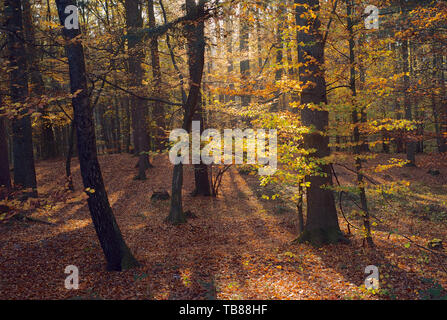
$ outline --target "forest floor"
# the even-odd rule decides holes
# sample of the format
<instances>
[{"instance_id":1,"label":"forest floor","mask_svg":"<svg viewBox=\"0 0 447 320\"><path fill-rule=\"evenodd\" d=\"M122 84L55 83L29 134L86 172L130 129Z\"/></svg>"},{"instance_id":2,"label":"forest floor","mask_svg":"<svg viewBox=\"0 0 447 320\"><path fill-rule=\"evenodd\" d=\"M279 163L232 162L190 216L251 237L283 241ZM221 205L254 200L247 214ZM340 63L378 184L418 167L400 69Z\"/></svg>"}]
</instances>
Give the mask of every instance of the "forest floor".
<instances>
[{"instance_id":1,"label":"forest floor","mask_svg":"<svg viewBox=\"0 0 447 320\"><path fill-rule=\"evenodd\" d=\"M350 244L331 245L317 248L307 244L290 244L297 237L298 221L294 208L277 200L263 200L264 188L259 187L256 176L240 174L234 167L224 177L219 198L192 197L193 175L191 168L185 168L183 209L191 211L198 217L181 226L172 226L163 222L169 211L169 201L150 201L153 191L170 190L172 168L165 155L155 157L146 181L134 181L136 158L129 155L107 155L99 157L111 205L125 239L142 267L123 272L106 272L104 258L91 221L81 182L78 161L73 161L74 182L77 192L65 192L64 161L45 161L37 164L39 200L31 200L22 205L30 216L49 223L4 218L0 223L0 299L210 299L215 297L219 299L399 299L440 298L447 293L442 288L447 288L445 249L429 251L421 248L434 238L442 239L447 246L447 167L445 159L427 156L418 156L419 168L397 168L375 175L374 179L399 181L403 179L412 182L407 193L387 197L386 202L381 195L369 194L370 208L375 217L386 222L373 227L376 249L363 249L361 231L351 227ZM79 267L80 284L78 290L68 290L64 288L65 268L68 264ZM364 284L367 265L378 266L380 274L380 290L366 291ZM346 199L344 211L355 226L362 223ZM354 176L345 169L336 167L338 177L341 182L351 182ZM440 174L435 176L427 173L428 169L438 169ZM347 232L345 220L341 216L340 225L343 231Z\"/></svg>"}]
</instances>

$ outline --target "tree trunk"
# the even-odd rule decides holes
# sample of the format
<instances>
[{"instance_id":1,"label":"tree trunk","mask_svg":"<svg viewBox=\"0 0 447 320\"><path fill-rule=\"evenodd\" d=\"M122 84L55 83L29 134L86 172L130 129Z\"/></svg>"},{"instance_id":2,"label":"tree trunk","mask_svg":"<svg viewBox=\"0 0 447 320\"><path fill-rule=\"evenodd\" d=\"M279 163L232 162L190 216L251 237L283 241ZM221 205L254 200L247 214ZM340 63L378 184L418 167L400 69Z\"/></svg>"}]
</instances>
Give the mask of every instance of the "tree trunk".
<instances>
[{"instance_id":1,"label":"tree trunk","mask_svg":"<svg viewBox=\"0 0 447 320\"><path fill-rule=\"evenodd\" d=\"M234 25L233 20L233 16L230 15L227 19L225 25L225 32L227 37L226 48L228 58L227 65L227 71L229 75L233 75L232 74L234 70L233 51L233 27ZM225 97L225 102L229 102L230 101L234 102L235 101L235 97L233 93L232 92L234 91L235 87L233 82L230 82L229 86L230 94Z\"/></svg>"},{"instance_id":2,"label":"tree trunk","mask_svg":"<svg viewBox=\"0 0 447 320\"><path fill-rule=\"evenodd\" d=\"M433 114L435 122L435 129L437 144L438 152L441 153L447 152L447 101L445 89L445 81L444 72L442 67L443 61L442 49L440 45L434 43L432 48L433 52L433 73L432 73L434 81L433 82L433 86L431 96ZM441 94L440 99L436 99L435 90L437 88L441 88Z\"/></svg>"},{"instance_id":3,"label":"tree trunk","mask_svg":"<svg viewBox=\"0 0 447 320\"><path fill-rule=\"evenodd\" d=\"M115 136L116 152L120 154L122 152L121 139L121 135L120 108L119 101L116 97L115 100L115 110L114 114L115 128Z\"/></svg>"},{"instance_id":4,"label":"tree trunk","mask_svg":"<svg viewBox=\"0 0 447 320\"><path fill-rule=\"evenodd\" d=\"M275 80L279 82L282 78L283 74L283 40L284 20L283 22L284 16L284 5L282 1L277 3L278 7L277 12L279 16L279 21L277 25L276 38L276 65ZM271 111L278 113L281 99L277 97L277 101L272 105ZM277 91L276 94L279 95L280 91Z\"/></svg>"},{"instance_id":5,"label":"tree trunk","mask_svg":"<svg viewBox=\"0 0 447 320\"><path fill-rule=\"evenodd\" d=\"M409 97L409 93L410 79L407 74L409 71L409 63L408 44L408 40L404 40L401 47L402 53L402 67L404 75L403 78L403 93L404 97L405 117L406 120L411 121L413 120L412 114L412 110L411 101ZM409 161L408 166L416 166L415 159L416 147L416 143L413 137L409 136L411 137L407 137L406 146L407 160ZM410 133L414 133L412 130Z\"/></svg>"},{"instance_id":6,"label":"tree trunk","mask_svg":"<svg viewBox=\"0 0 447 320\"><path fill-rule=\"evenodd\" d=\"M363 144L360 140L359 120L359 111L357 107L355 98L357 95L355 61L355 52L354 25L352 17L353 11L353 0L346 0L347 8L347 26L349 34L349 51L350 73L350 88L352 96L353 106L352 116L353 132L353 137L355 161L355 166L357 178L357 185L360 197L362 213L363 215L363 224L365 233L364 236L364 243L370 247L375 246L372 239L369 213L364 183L364 177L362 173L362 160L360 156Z\"/></svg>"},{"instance_id":7,"label":"tree trunk","mask_svg":"<svg viewBox=\"0 0 447 320\"><path fill-rule=\"evenodd\" d=\"M359 61L359 70L360 90L364 91L365 86L366 78L366 69L365 65L363 61ZM370 152L370 150L368 142L368 135L366 134L361 134L361 138L362 142L360 151L363 152ZM367 115L366 108L365 106L362 106L361 111L360 109L361 113L360 121L363 126L367 124L367 119L368 119ZM364 40L364 35L361 35L358 41L358 48L362 48Z\"/></svg>"},{"instance_id":8,"label":"tree trunk","mask_svg":"<svg viewBox=\"0 0 447 320\"><path fill-rule=\"evenodd\" d=\"M21 0L15 1L7 0L5 4L8 15L6 23L6 27L8 31L9 67L11 68L10 77L10 90L12 102L23 104L28 96L27 67L26 53L23 43L22 6ZM19 113L20 115L12 121L13 141L14 182L15 186L20 186L27 190L26 195L37 197L37 187L34 163L32 132L31 121L30 116L25 114L29 111L24 107Z\"/></svg>"},{"instance_id":9,"label":"tree trunk","mask_svg":"<svg viewBox=\"0 0 447 320\"><path fill-rule=\"evenodd\" d=\"M208 166L202 162L199 164L195 164L194 166L195 188L192 194L195 196L201 195L202 196L211 196L211 190L208 172ZM193 118L194 121L200 121L200 131L196 134L201 135L204 129L204 123L202 106L201 99L199 99L197 110Z\"/></svg>"},{"instance_id":10,"label":"tree trunk","mask_svg":"<svg viewBox=\"0 0 447 320\"><path fill-rule=\"evenodd\" d=\"M107 154L111 153L112 146L110 137L107 129L108 125L107 124L107 120L105 114L104 105L100 104L99 103L96 107L98 111L99 123L101 130L101 137L104 144L105 148Z\"/></svg>"},{"instance_id":11,"label":"tree trunk","mask_svg":"<svg viewBox=\"0 0 447 320\"><path fill-rule=\"evenodd\" d=\"M41 73L39 69L39 64L37 52L33 21L32 20L32 13L30 0L22 0L23 6L23 26L26 42L26 47L29 77L31 88L32 98L39 99L45 92L45 88ZM52 123L47 117L41 117L39 121L41 125L41 131L42 135L40 140L41 148L41 155L43 159L50 159L56 157L56 147ZM41 110L42 115L46 115L46 109Z\"/></svg>"},{"instance_id":12,"label":"tree trunk","mask_svg":"<svg viewBox=\"0 0 447 320\"><path fill-rule=\"evenodd\" d=\"M444 56L442 53L439 53L440 57L439 61L440 63L440 74L441 96L441 123L440 127L441 135L441 140L439 146L439 152L443 153L447 152L447 96L446 89L445 72L442 67Z\"/></svg>"},{"instance_id":13,"label":"tree trunk","mask_svg":"<svg viewBox=\"0 0 447 320\"><path fill-rule=\"evenodd\" d=\"M191 131L191 125L200 97L200 91L203 74L205 58L204 14L204 7L206 0L199 0L199 4L195 4L195 0L185 0L187 14L192 15L196 18L194 22L191 22L185 25L185 29L187 38L187 46L189 70L190 79L189 80L189 93L184 108L184 116L182 128L188 132ZM181 163L174 166L173 175L171 205L170 212L166 220L173 224L183 223L186 221L182 206L183 167Z\"/></svg>"},{"instance_id":14,"label":"tree trunk","mask_svg":"<svg viewBox=\"0 0 447 320\"><path fill-rule=\"evenodd\" d=\"M248 14L247 10L242 3L241 6L240 15L239 36L240 40L239 49L242 56L240 63L240 70L241 78L242 90L248 90L250 86L247 86L247 81L249 80L250 72L249 46L249 41L250 25L248 17L244 15ZM241 96L241 105L244 107L249 105L251 101L251 94L244 92Z\"/></svg>"},{"instance_id":15,"label":"tree trunk","mask_svg":"<svg viewBox=\"0 0 447 320\"><path fill-rule=\"evenodd\" d=\"M10 170L9 166L8 149L7 138L6 134L5 121L4 117L0 115L0 188L6 188L6 193L2 193L0 189L0 200L7 196L7 194L11 188ZM1 106L1 100L0 103Z\"/></svg>"},{"instance_id":16,"label":"tree trunk","mask_svg":"<svg viewBox=\"0 0 447 320\"><path fill-rule=\"evenodd\" d=\"M394 137L395 151L397 153L403 153L404 151L404 145L402 137L402 131L400 130L395 130L393 133ZM402 118L402 113L398 95L398 93L395 93L393 99L394 97L394 102L393 109L395 116L397 120L401 120ZM391 44L391 48L395 55L395 58L397 62L399 59L400 53L398 53L397 40L395 42ZM402 72L401 69L401 64L395 62L394 67L394 73L398 74ZM400 27L399 30L401 30Z\"/></svg>"},{"instance_id":17,"label":"tree trunk","mask_svg":"<svg viewBox=\"0 0 447 320\"><path fill-rule=\"evenodd\" d=\"M131 86L135 88L136 92L141 91L142 82L144 74L144 70L142 69L142 65L144 58L144 53L141 46L139 47L140 40L137 31L143 27L142 13L140 1L132 0L125 0L126 22L128 36L128 41L129 57L128 61ZM135 96L130 97L133 118L132 121L134 128L134 144L136 153L139 157L138 166L138 174L135 178L138 180L146 180L146 171L150 166L148 154L150 150L150 146L147 123L148 119L148 109L145 101Z\"/></svg>"},{"instance_id":18,"label":"tree trunk","mask_svg":"<svg viewBox=\"0 0 447 320\"><path fill-rule=\"evenodd\" d=\"M70 132L69 137L67 154L66 159L66 173L67 185L67 189L71 191L75 191L71 171L71 160L73 155L74 147L74 143L75 135L74 137L75 126L73 121L71 121L70 128Z\"/></svg>"},{"instance_id":19,"label":"tree trunk","mask_svg":"<svg viewBox=\"0 0 447 320\"><path fill-rule=\"evenodd\" d=\"M126 113L124 137L125 141L124 141L126 153L130 153L131 152L130 148L131 144L131 115L129 98L128 97L124 97L121 101L122 101Z\"/></svg>"},{"instance_id":20,"label":"tree trunk","mask_svg":"<svg viewBox=\"0 0 447 320\"><path fill-rule=\"evenodd\" d=\"M68 57L71 93L78 93L72 100L74 115L74 119L77 135L79 159L83 183L88 195L88 204L95 229L107 261L107 271L120 271L135 267L138 263L125 243L109 203L97 157L95 134L92 109L89 102L83 47L81 41L73 41L80 33L79 29L64 29L63 33L66 40L65 49ZM57 7L62 27L67 16L64 12L67 6L76 4L75 0L56 0ZM86 188L91 189L89 193Z\"/></svg>"},{"instance_id":21,"label":"tree trunk","mask_svg":"<svg viewBox=\"0 0 447 320\"><path fill-rule=\"evenodd\" d=\"M258 64L258 72L260 72L263 64L262 55L262 48L263 44L262 37L263 36L262 32L262 28L260 19L261 13L261 8L257 8L256 10L255 8L255 22L256 26L257 44Z\"/></svg>"},{"instance_id":22,"label":"tree trunk","mask_svg":"<svg viewBox=\"0 0 447 320\"><path fill-rule=\"evenodd\" d=\"M318 133L327 131L329 119L328 112L311 108L307 105L318 105L327 103L326 86L323 67L324 63L324 46L322 36L319 30L320 26L320 21L318 17L319 5L319 0L295 0L296 8L296 23L298 27L308 27L310 31L298 30L297 34L298 48L298 62L301 64L299 70L300 81L306 84L311 82L315 85L306 85L301 94L301 104L305 106L301 112L302 123L313 130L304 137L304 144L306 149L313 149L317 151L308 159L312 161L319 160L330 155L329 136ZM329 165L324 164L319 166L323 175L319 173L305 177L310 184L307 190L307 217L304 231L299 237L298 241L308 241L316 245L337 242L344 239L339 226L333 191L323 187L332 185L332 174ZM311 18L309 14L312 9L316 18Z\"/></svg>"},{"instance_id":23,"label":"tree trunk","mask_svg":"<svg viewBox=\"0 0 447 320\"><path fill-rule=\"evenodd\" d=\"M164 130L166 126L165 121L165 112L163 104L159 102L154 102L152 110L152 116L156 126L156 129L154 133L155 146L156 150L162 150L166 148L164 144L167 142L165 136ZM158 37L152 37L150 44L151 60L153 80L154 96L161 99L162 91L162 76L161 71L159 54L158 47ZM152 28L156 26L155 19L154 4L154 0L148 0L148 7L149 27Z\"/></svg>"}]
</instances>

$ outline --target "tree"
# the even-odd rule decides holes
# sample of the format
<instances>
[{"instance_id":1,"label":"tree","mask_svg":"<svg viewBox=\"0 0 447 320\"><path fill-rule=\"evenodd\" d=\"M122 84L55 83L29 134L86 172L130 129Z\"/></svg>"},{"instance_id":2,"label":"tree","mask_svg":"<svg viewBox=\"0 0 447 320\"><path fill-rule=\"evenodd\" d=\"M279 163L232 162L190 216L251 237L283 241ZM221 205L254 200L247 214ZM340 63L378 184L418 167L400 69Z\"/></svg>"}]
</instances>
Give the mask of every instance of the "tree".
<instances>
[{"instance_id":1,"label":"tree","mask_svg":"<svg viewBox=\"0 0 447 320\"><path fill-rule=\"evenodd\" d=\"M321 171L306 177L306 181L310 184L307 190L307 218L303 232L300 236L299 241L308 241L317 245L337 242L344 239L339 226L333 191L327 188L332 185L332 175L330 167L323 158L330 156L329 138L325 133L329 123L328 111L324 110L324 105L327 104L326 85L324 74L324 47L323 38L319 29L321 24L318 16L319 10L319 0L295 0L296 8L295 14L298 30L297 34L299 71L300 82L304 85L300 96L303 107L301 111L301 121L310 131L304 138L304 144L306 149L315 151L309 160L317 162Z\"/></svg>"},{"instance_id":2,"label":"tree","mask_svg":"<svg viewBox=\"0 0 447 320\"><path fill-rule=\"evenodd\" d=\"M142 65L144 57L144 53L140 44L141 40L138 32L143 26L142 13L140 0L126 0L125 4L128 47L129 53L128 65L130 77L131 86L137 89L141 88L144 72ZM141 180L145 180L146 176L145 172L150 166L148 154L150 147L147 122L148 122L148 111L146 103L139 96L132 95L130 99L132 111L132 124L134 128L134 143L135 151L139 158L138 167L139 171L136 179Z\"/></svg>"},{"instance_id":3,"label":"tree","mask_svg":"<svg viewBox=\"0 0 447 320\"><path fill-rule=\"evenodd\" d=\"M364 243L373 248L374 245L371 234L370 220L365 188L364 185L364 177L362 173L362 157L360 156L364 143L361 143L361 137L359 127L360 122L359 115L363 114L363 109L359 110L355 101L357 94L356 79L355 56L354 19L353 21L354 0L346 0L347 20L347 27L349 35L348 46L349 44L349 57L350 73L349 86L351 91L353 107L352 114L353 134L354 150L358 192L360 196L360 201L363 217L363 223L365 231Z\"/></svg>"},{"instance_id":4,"label":"tree","mask_svg":"<svg viewBox=\"0 0 447 320\"><path fill-rule=\"evenodd\" d=\"M203 73L205 58L205 49L204 22L205 12L204 7L207 0L200 0L197 5L194 0L185 0L187 14L194 21L188 21L185 25L185 29L187 37L187 48L189 69L190 73L189 86L189 92L186 102L183 106L184 112L182 128L188 132L191 132L191 125L200 97L200 91ZM178 224L186 222L186 218L183 212L182 199L183 173L183 163L176 164L173 169L172 192L170 212L166 220L173 224Z\"/></svg>"},{"instance_id":5,"label":"tree","mask_svg":"<svg viewBox=\"0 0 447 320\"><path fill-rule=\"evenodd\" d=\"M24 46L24 38L22 18L22 0L16 1L7 0L6 5L7 18L6 21L6 28L8 32L9 66L11 70L9 74L10 78L10 88L11 100L15 103L19 105L19 115L12 120L13 146L14 182L15 186L20 186L26 190L26 195L30 196L37 197L37 187L34 161L31 121L26 99L28 95L27 66L26 54Z\"/></svg>"},{"instance_id":6,"label":"tree","mask_svg":"<svg viewBox=\"0 0 447 320\"><path fill-rule=\"evenodd\" d=\"M445 78L443 66L443 53L442 44L437 41L433 41L432 48L433 59L432 60L432 75L433 81L431 93L432 112L434 117L434 122L438 152L441 153L447 152L447 100ZM435 92L436 92L438 88L441 88L441 93L438 98ZM436 32L434 28L431 31L431 35L434 36Z\"/></svg>"},{"instance_id":7,"label":"tree","mask_svg":"<svg viewBox=\"0 0 447 320\"><path fill-rule=\"evenodd\" d=\"M69 66L71 94L73 94L72 100L74 115L74 123L76 128L79 158L82 180L88 196L87 200L93 223L107 262L107 271L120 271L135 267L138 263L125 243L109 203L96 152L96 144L92 109L89 100L83 46L79 40L80 30L63 28L63 34L66 40L65 48ZM60 22L63 27L69 14L65 13L65 9L76 4L75 0L56 0Z\"/></svg>"},{"instance_id":8,"label":"tree","mask_svg":"<svg viewBox=\"0 0 447 320\"><path fill-rule=\"evenodd\" d=\"M230 13L228 18L225 21L225 31L227 40L226 43L226 49L228 58L227 65L227 72L228 74L232 74L234 70L233 51L233 35L232 33L234 25L233 20L233 15ZM233 94L230 94L225 97L226 102L231 101L235 102L235 98ZM234 85L231 81L228 87L229 89L230 90L234 90Z\"/></svg>"},{"instance_id":9,"label":"tree","mask_svg":"<svg viewBox=\"0 0 447 320\"><path fill-rule=\"evenodd\" d=\"M41 98L45 92L44 82L39 67L39 59L36 42L32 15L31 0L23 0L23 25L26 44L27 62L29 77L29 81L31 89L31 97L37 100ZM43 116L39 119L41 130L40 144L41 146L41 154L43 159L48 159L56 157L56 149L55 140L52 123L47 117ZM42 115L47 115L47 108L41 108Z\"/></svg>"},{"instance_id":10,"label":"tree","mask_svg":"<svg viewBox=\"0 0 447 320\"><path fill-rule=\"evenodd\" d=\"M403 39L401 46L401 58L402 62L403 82L403 96L405 115L405 119L409 121L413 120L412 110L412 106L410 98L410 94L409 89L410 85L409 68L410 70L409 59L409 39ZM409 161L408 166L416 166L415 160L416 146L416 142L412 141L412 137L407 137L406 146L407 160ZM401 5L401 10L403 13L404 7L403 1L400 1ZM402 18L406 18L406 14L402 14Z\"/></svg>"},{"instance_id":11,"label":"tree","mask_svg":"<svg viewBox=\"0 0 447 320\"><path fill-rule=\"evenodd\" d=\"M278 5L277 13L279 18L279 21L277 26L276 35L276 59L277 69L275 73L275 80L280 81L283 75L283 67L282 69L283 61L283 42L284 20L284 3L280 0L277 5ZM272 111L278 111L280 103L280 98L272 105ZM276 93L279 95L279 91Z\"/></svg>"},{"instance_id":12,"label":"tree","mask_svg":"<svg viewBox=\"0 0 447 320\"><path fill-rule=\"evenodd\" d=\"M240 73L243 80L243 90L247 90L249 86L247 86L245 82L248 81L250 74L250 67L249 46L250 24L249 20L246 15L249 15L248 10L244 4L242 3L240 7L239 28L239 49L242 56L240 63ZM241 102L242 106L248 106L251 101L251 94L246 93L241 96Z\"/></svg>"},{"instance_id":13,"label":"tree","mask_svg":"<svg viewBox=\"0 0 447 320\"><path fill-rule=\"evenodd\" d=\"M160 62L158 38L155 35L150 42L151 62L152 70L154 94L155 97L161 98L162 90L162 78ZM163 104L158 101L154 101L152 109L152 116L155 123L156 129L154 133L155 146L158 150L166 148L163 144L165 141L164 137L165 121L165 112ZM155 19L154 0L148 0L147 4L148 8L149 28L153 28L156 26Z\"/></svg>"},{"instance_id":14,"label":"tree","mask_svg":"<svg viewBox=\"0 0 447 320\"><path fill-rule=\"evenodd\" d=\"M6 188L7 193L11 188L10 169L9 167L8 146L7 141L5 121L4 117L0 114L0 188ZM0 200L7 194L0 193ZM1 104L1 96L0 98L0 106Z\"/></svg>"},{"instance_id":15,"label":"tree","mask_svg":"<svg viewBox=\"0 0 447 320\"><path fill-rule=\"evenodd\" d=\"M192 194L195 196L201 195L202 196L212 196L208 170L208 166L202 162L201 158L199 164L194 164L194 168L195 188ZM200 127L198 132L191 132L194 134L201 135L204 129L203 108L202 110L201 94L198 100L197 110L193 118L194 121L200 122ZM192 71L190 68L190 72Z\"/></svg>"}]
</instances>

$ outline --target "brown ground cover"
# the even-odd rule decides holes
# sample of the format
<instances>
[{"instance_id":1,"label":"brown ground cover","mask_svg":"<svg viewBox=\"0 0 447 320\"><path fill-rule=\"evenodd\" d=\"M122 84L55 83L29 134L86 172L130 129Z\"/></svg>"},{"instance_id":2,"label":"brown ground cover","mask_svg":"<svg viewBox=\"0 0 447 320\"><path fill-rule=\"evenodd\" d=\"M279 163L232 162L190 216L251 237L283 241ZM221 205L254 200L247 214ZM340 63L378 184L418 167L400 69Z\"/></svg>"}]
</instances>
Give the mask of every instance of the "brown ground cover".
<instances>
[{"instance_id":1,"label":"brown ground cover","mask_svg":"<svg viewBox=\"0 0 447 320\"><path fill-rule=\"evenodd\" d=\"M445 239L447 224L441 213L447 211L447 165L434 157L419 158L420 168L398 168L376 175L376 179L406 179L416 183L408 195L407 201L392 199L393 208L389 208L378 198L372 198L372 209L377 217L385 220L387 226L374 227L375 250L362 249L361 231L352 230L350 245L331 245L318 249L306 244L290 245L297 235L297 220L295 211L290 209L278 210L280 202L263 200L255 176L240 175L234 167L224 178L219 198L190 197L189 193L193 190L193 173L190 167L185 170L184 197L184 209L192 211L197 217L180 226L172 226L163 222L169 211L169 201L152 202L150 198L154 191L170 190L172 168L164 155L156 157L145 181L133 181L135 159L129 155L108 155L99 157L111 204L126 242L141 264L140 268L118 273L106 272L104 258L91 221L82 189L78 162L74 161L74 178L76 193L64 192L64 161L40 162L37 166L40 201L24 203L24 207L32 217L52 224L5 218L0 224L0 299L208 299L214 296L220 299L417 299L436 289L435 281L445 288L447 284L447 276L444 267L446 250L441 248L440 255L418 248L434 238ZM375 293L364 290L364 268L369 265L379 266L381 278L381 289ZM67 290L64 286L65 275L64 270L67 265L76 265L80 272L80 290ZM351 173L337 169L341 180L350 181ZM395 234L389 234L389 228L396 228L413 242ZM440 175L433 176L426 173L431 166L440 169ZM340 217L341 228L346 232L346 222ZM354 223L361 223L352 217Z\"/></svg>"}]
</instances>

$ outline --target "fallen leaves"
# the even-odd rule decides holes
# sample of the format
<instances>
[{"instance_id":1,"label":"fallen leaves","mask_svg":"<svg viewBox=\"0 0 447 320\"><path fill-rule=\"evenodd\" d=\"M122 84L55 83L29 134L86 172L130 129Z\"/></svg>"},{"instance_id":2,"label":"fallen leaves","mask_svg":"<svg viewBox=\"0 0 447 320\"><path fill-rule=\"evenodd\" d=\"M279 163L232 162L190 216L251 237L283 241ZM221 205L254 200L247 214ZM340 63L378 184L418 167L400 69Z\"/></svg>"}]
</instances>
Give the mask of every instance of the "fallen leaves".
<instances>
[{"instance_id":1,"label":"fallen leaves","mask_svg":"<svg viewBox=\"0 0 447 320\"><path fill-rule=\"evenodd\" d=\"M424 258L415 246L406 247L399 236L388 237L388 233L377 229L374 238L377 247L375 251L362 250L360 235L353 235L351 245L332 245L317 249L307 244L291 245L291 241L297 237L297 217L293 210L277 214L273 201L263 201L256 189L257 177L239 175L236 170L230 170L223 179L221 195L217 198L192 197L189 193L193 188L193 170L185 168L184 209L193 211L197 217L186 224L175 227L163 222L169 210L169 201L149 201L153 191L168 190L173 170L164 156L155 157L146 181L133 181L135 159L128 155L107 155L100 158L108 194L118 223L127 243L141 264L140 268L118 273L106 272L103 254L95 233L86 203L87 194L95 190L82 190L78 164L73 164L73 179L77 191L73 193L64 191L64 162L41 162L37 167L40 199L38 204L30 204L30 214L41 219L50 219L55 225L16 221L0 224L0 245L1 299L209 299L215 293L219 299L419 299L419 291L434 294L439 287L423 282L421 278L432 278L445 287L447 283L446 275L439 270L438 262L430 256ZM364 268L371 264L378 265L380 272L380 289L374 292L364 289ZM64 288L64 270L67 265L76 265L80 271L80 288L74 292ZM431 230L419 229L420 234L412 240L422 245L440 236L433 231L446 229L430 221L424 223Z\"/></svg>"}]
</instances>

